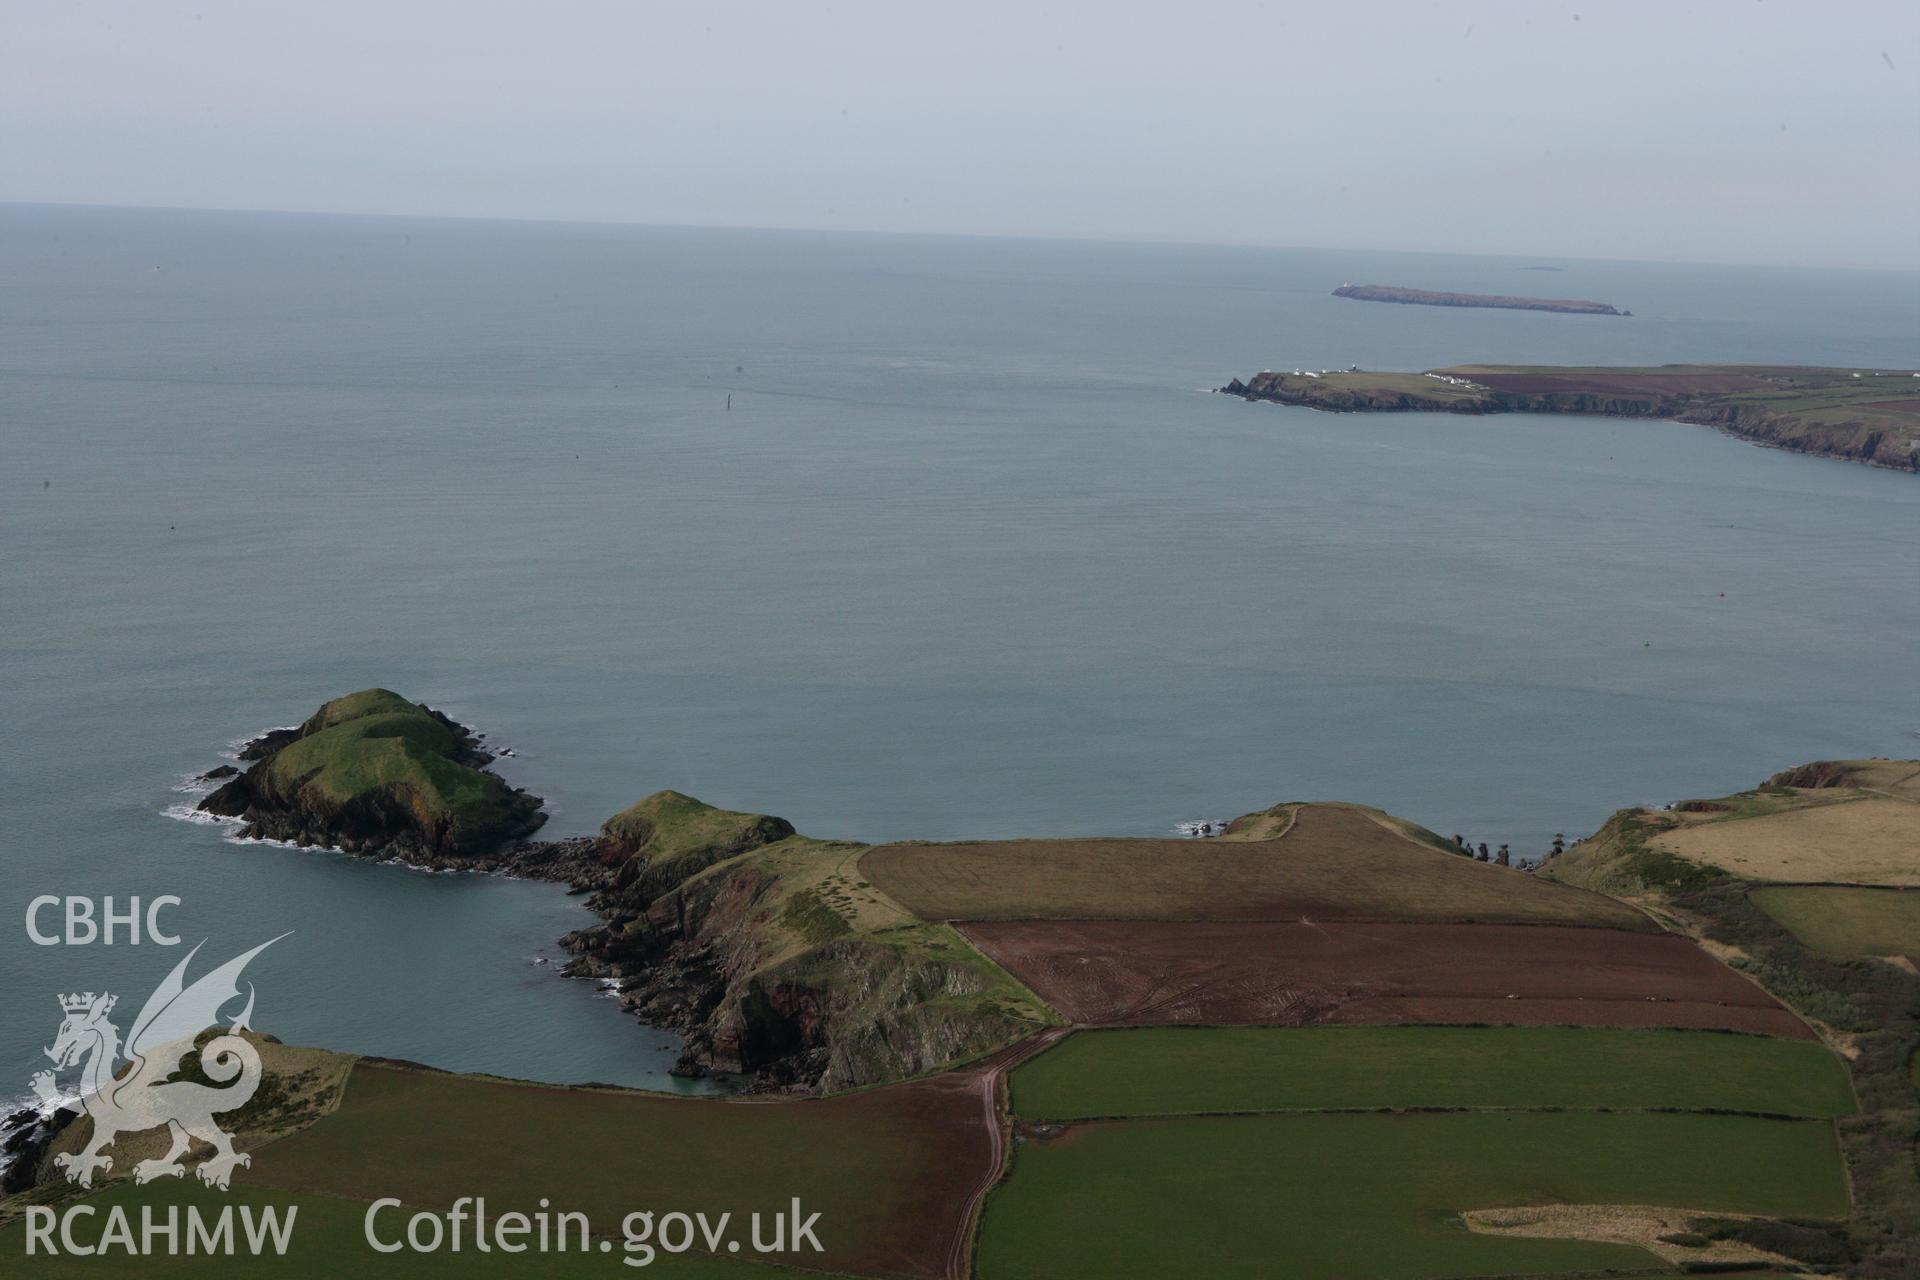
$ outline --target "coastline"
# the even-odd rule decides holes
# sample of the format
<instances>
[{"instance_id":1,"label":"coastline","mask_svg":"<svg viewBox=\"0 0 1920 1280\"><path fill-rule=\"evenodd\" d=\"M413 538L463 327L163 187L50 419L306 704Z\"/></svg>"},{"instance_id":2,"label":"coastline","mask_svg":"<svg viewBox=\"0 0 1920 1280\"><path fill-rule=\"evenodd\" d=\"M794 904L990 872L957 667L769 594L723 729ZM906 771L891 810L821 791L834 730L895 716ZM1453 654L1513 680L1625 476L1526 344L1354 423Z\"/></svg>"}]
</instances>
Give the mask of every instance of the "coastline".
<instances>
[{"instance_id":1,"label":"coastline","mask_svg":"<svg viewBox=\"0 0 1920 1280\"><path fill-rule=\"evenodd\" d=\"M823 903L811 887L782 898L782 882L795 860L817 864L824 858L867 878L860 861L878 846L810 839L779 818L717 810L674 792L660 792L612 817L594 834L542 839L510 838L484 850L437 849L405 835L387 844L362 835L351 844L320 840L313 812L304 813L296 840L227 832L228 842L322 851L434 875L474 874L561 885L597 919L554 940L569 959L553 967L561 976L591 981L644 1026L680 1036L682 1053L668 1074L692 1080L718 1075L742 1094L832 1092L909 1076L998 1048L987 1041L1007 1028L984 1021L958 1041L900 1045L922 1030L863 1009L858 1034L891 1025L891 1049L846 1074L846 1064L831 1065L848 1031L832 1010L850 988L870 990L896 972L855 947L868 936L839 921L845 903ZM267 771L275 745L287 746L284 729L246 741L238 753ZM899 920L947 918L954 911L927 912L897 897L890 902ZM193 811L191 821L245 826L245 818ZM806 961L803 978L781 978L782 959ZM1218 835L1248 839L1241 819L1218 826ZM327 704L308 724L324 721L330 709L365 697L364 692ZM174 790L198 789L211 781L203 774ZM1471 852L1432 836L1445 852ZM1216 841L1184 833L1197 849ZM453 726L463 738L478 739L466 726ZM965 972L948 968L942 982Z\"/></svg>"},{"instance_id":2,"label":"coastline","mask_svg":"<svg viewBox=\"0 0 1920 1280\"><path fill-rule=\"evenodd\" d=\"M1261 372L1247 382L1235 377L1217 391L1242 398L1340 413L1434 412L1475 415L1513 413L1653 419L1710 427L1731 438L1787 452L1863 464L1887 470L1920 473L1920 399L1912 398L1913 376L1905 372L1761 366L1666 366L1647 368L1463 365L1420 372L1321 371Z\"/></svg>"},{"instance_id":3,"label":"coastline","mask_svg":"<svg viewBox=\"0 0 1920 1280\"><path fill-rule=\"evenodd\" d=\"M545 818L542 801L487 772L476 732L388 690L373 688L327 702L297 732L264 734L239 748L248 771L211 770L177 791L220 782L195 810L168 816L237 825L227 840L327 851L428 873L472 873L561 885L597 918L557 937L566 977L587 979L645 1026L679 1036L679 1057L667 1074L687 1080L718 1076L736 1092L830 1092L912 1076L993 1050L1049 1020L1042 1005L939 923L922 921L853 883L867 844L809 839L777 816L722 811L676 792L656 792L608 819L597 834L533 840L528 833ZM936 1008L910 995L931 988L953 997Z\"/></svg>"}]
</instances>

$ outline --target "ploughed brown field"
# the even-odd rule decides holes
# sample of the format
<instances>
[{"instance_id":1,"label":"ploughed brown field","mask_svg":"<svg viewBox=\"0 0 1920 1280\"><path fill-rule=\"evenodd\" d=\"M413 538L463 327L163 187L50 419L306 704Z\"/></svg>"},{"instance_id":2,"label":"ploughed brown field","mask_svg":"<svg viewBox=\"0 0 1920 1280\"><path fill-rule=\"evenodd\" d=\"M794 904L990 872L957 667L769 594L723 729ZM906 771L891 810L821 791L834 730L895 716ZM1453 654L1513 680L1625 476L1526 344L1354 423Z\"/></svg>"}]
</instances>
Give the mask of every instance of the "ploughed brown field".
<instances>
[{"instance_id":1,"label":"ploughed brown field","mask_svg":"<svg viewBox=\"0 0 1920 1280\"><path fill-rule=\"evenodd\" d=\"M1812 1038L1806 1024L1681 935L1538 925L1061 921L971 922L960 927L970 940L1073 1022L1092 1025L1373 1024L1422 1023L1702 1028Z\"/></svg>"},{"instance_id":2,"label":"ploughed brown field","mask_svg":"<svg viewBox=\"0 0 1920 1280\"><path fill-rule=\"evenodd\" d=\"M1646 915L1612 898L1472 860L1410 836L1373 811L1350 805L1295 805L1279 838L1017 840L975 843L890 845L873 849L862 857L861 871L879 890L923 919L1342 920L1397 920L1561 924L1656 930Z\"/></svg>"}]
</instances>

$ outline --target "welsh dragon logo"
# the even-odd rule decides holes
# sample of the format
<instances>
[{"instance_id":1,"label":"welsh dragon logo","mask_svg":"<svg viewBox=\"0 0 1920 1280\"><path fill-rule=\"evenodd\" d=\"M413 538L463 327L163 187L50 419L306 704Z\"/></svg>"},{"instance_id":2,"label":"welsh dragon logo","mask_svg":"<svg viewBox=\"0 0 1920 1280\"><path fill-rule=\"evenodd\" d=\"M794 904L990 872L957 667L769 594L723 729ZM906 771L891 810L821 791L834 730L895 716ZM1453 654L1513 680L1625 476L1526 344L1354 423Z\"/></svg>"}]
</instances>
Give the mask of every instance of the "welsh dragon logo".
<instances>
[{"instance_id":1,"label":"welsh dragon logo","mask_svg":"<svg viewBox=\"0 0 1920 1280\"><path fill-rule=\"evenodd\" d=\"M83 1151L56 1155L55 1163L72 1183L91 1188L95 1171L111 1171L113 1160L103 1152L121 1135L167 1126L172 1148L161 1158L141 1161L132 1172L136 1183L183 1175L191 1139L211 1145L216 1153L197 1168L197 1176L208 1185L228 1189L234 1168L249 1165L250 1156L235 1152L230 1135L212 1117L241 1108L255 1095L263 1072L257 1049L238 1033L247 1028L255 1000L250 982L245 1008L199 1050L199 1066L213 1085L171 1078L201 1032L218 1024L221 1009L241 994L237 983L247 964L280 937L251 949L186 986L185 972L201 946L195 946L149 997L134 1022L123 1049L118 1029L109 1018L118 999L110 993L61 995L63 1020L53 1045L44 1051L56 1068L36 1073L29 1083L49 1107L65 1101L56 1086L56 1073L82 1061L80 1100L93 1124L92 1139Z\"/></svg>"}]
</instances>

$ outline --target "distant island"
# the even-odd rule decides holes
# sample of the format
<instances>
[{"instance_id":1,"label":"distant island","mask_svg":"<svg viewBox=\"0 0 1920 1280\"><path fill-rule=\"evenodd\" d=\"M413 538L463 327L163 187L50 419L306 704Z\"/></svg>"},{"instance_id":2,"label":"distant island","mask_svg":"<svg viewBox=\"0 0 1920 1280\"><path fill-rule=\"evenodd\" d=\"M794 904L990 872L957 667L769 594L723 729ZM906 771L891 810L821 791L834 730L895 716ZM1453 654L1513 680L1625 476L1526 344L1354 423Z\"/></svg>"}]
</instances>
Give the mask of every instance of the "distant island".
<instances>
[{"instance_id":1,"label":"distant island","mask_svg":"<svg viewBox=\"0 0 1920 1280\"><path fill-rule=\"evenodd\" d=\"M1463 365L1421 372L1303 371L1259 373L1246 383L1236 378L1218 390L1245 398L1340 412L1445 412L1475 414L1509 412L1664 418L1708 426L1760 445L1905 471L1920 471L1920 376L1915 373L1811 367L1732 365L1670 365L1655 367L1580 367Z\"/></svg>"},{"instance_id":2,"label":"distant island","mask_svg":"<svg viewBox=\"0 0 1920 1280\"><path fill-rule=\"evenodd\" d=\"M1357 300L1431 306L1510 309L1576 314L1630 316L1632 312L1618 309L1609 304L1591 301L1432 291L1393 286L1344 284L1333 291L1333 296ZM1546 270L1555 268L1528 268Z\"/></svg>"}]
</instances>

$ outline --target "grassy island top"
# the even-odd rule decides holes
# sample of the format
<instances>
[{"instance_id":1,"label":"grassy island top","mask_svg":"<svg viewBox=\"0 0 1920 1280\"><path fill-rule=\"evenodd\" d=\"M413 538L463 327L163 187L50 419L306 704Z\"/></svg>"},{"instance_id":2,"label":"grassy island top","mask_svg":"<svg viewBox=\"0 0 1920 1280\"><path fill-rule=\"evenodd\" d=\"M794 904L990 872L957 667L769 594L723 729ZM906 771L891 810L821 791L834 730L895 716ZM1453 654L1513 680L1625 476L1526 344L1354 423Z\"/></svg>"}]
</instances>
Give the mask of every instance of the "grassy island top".
<instances>
[{"instance_id":1,"label":"grassy island top","mask_svg":"<svg viewBox=\"0 0 1920 1280\"><path fill-rule=\"evenodd\" d=\"M536 803L484 768L490 759L469 730L430 708L380 687L327 701L294 732L270 734L249 747L259 762L208 798L202 807L247 818L265 836L298 839L304 834L321 842L415 838L426 846L451 852L480 850L531 829Z\"/></svg>"},{"instance_id":2,"label":"grassy island top","mask_svg":"<svg viewBox=\"0 0 1920 1280\"><path fill-rule=\"evenodd\" d=\"M270 777L290 790L304 785L343 803L378 787L397 786L407 788L415 805L423 811L452 818L486 803L505 784L455 760L451 733L441 724L415 712L373 713L337 722L288 746L275 756L269 768Z\"/></svg>"}]
</instances>

